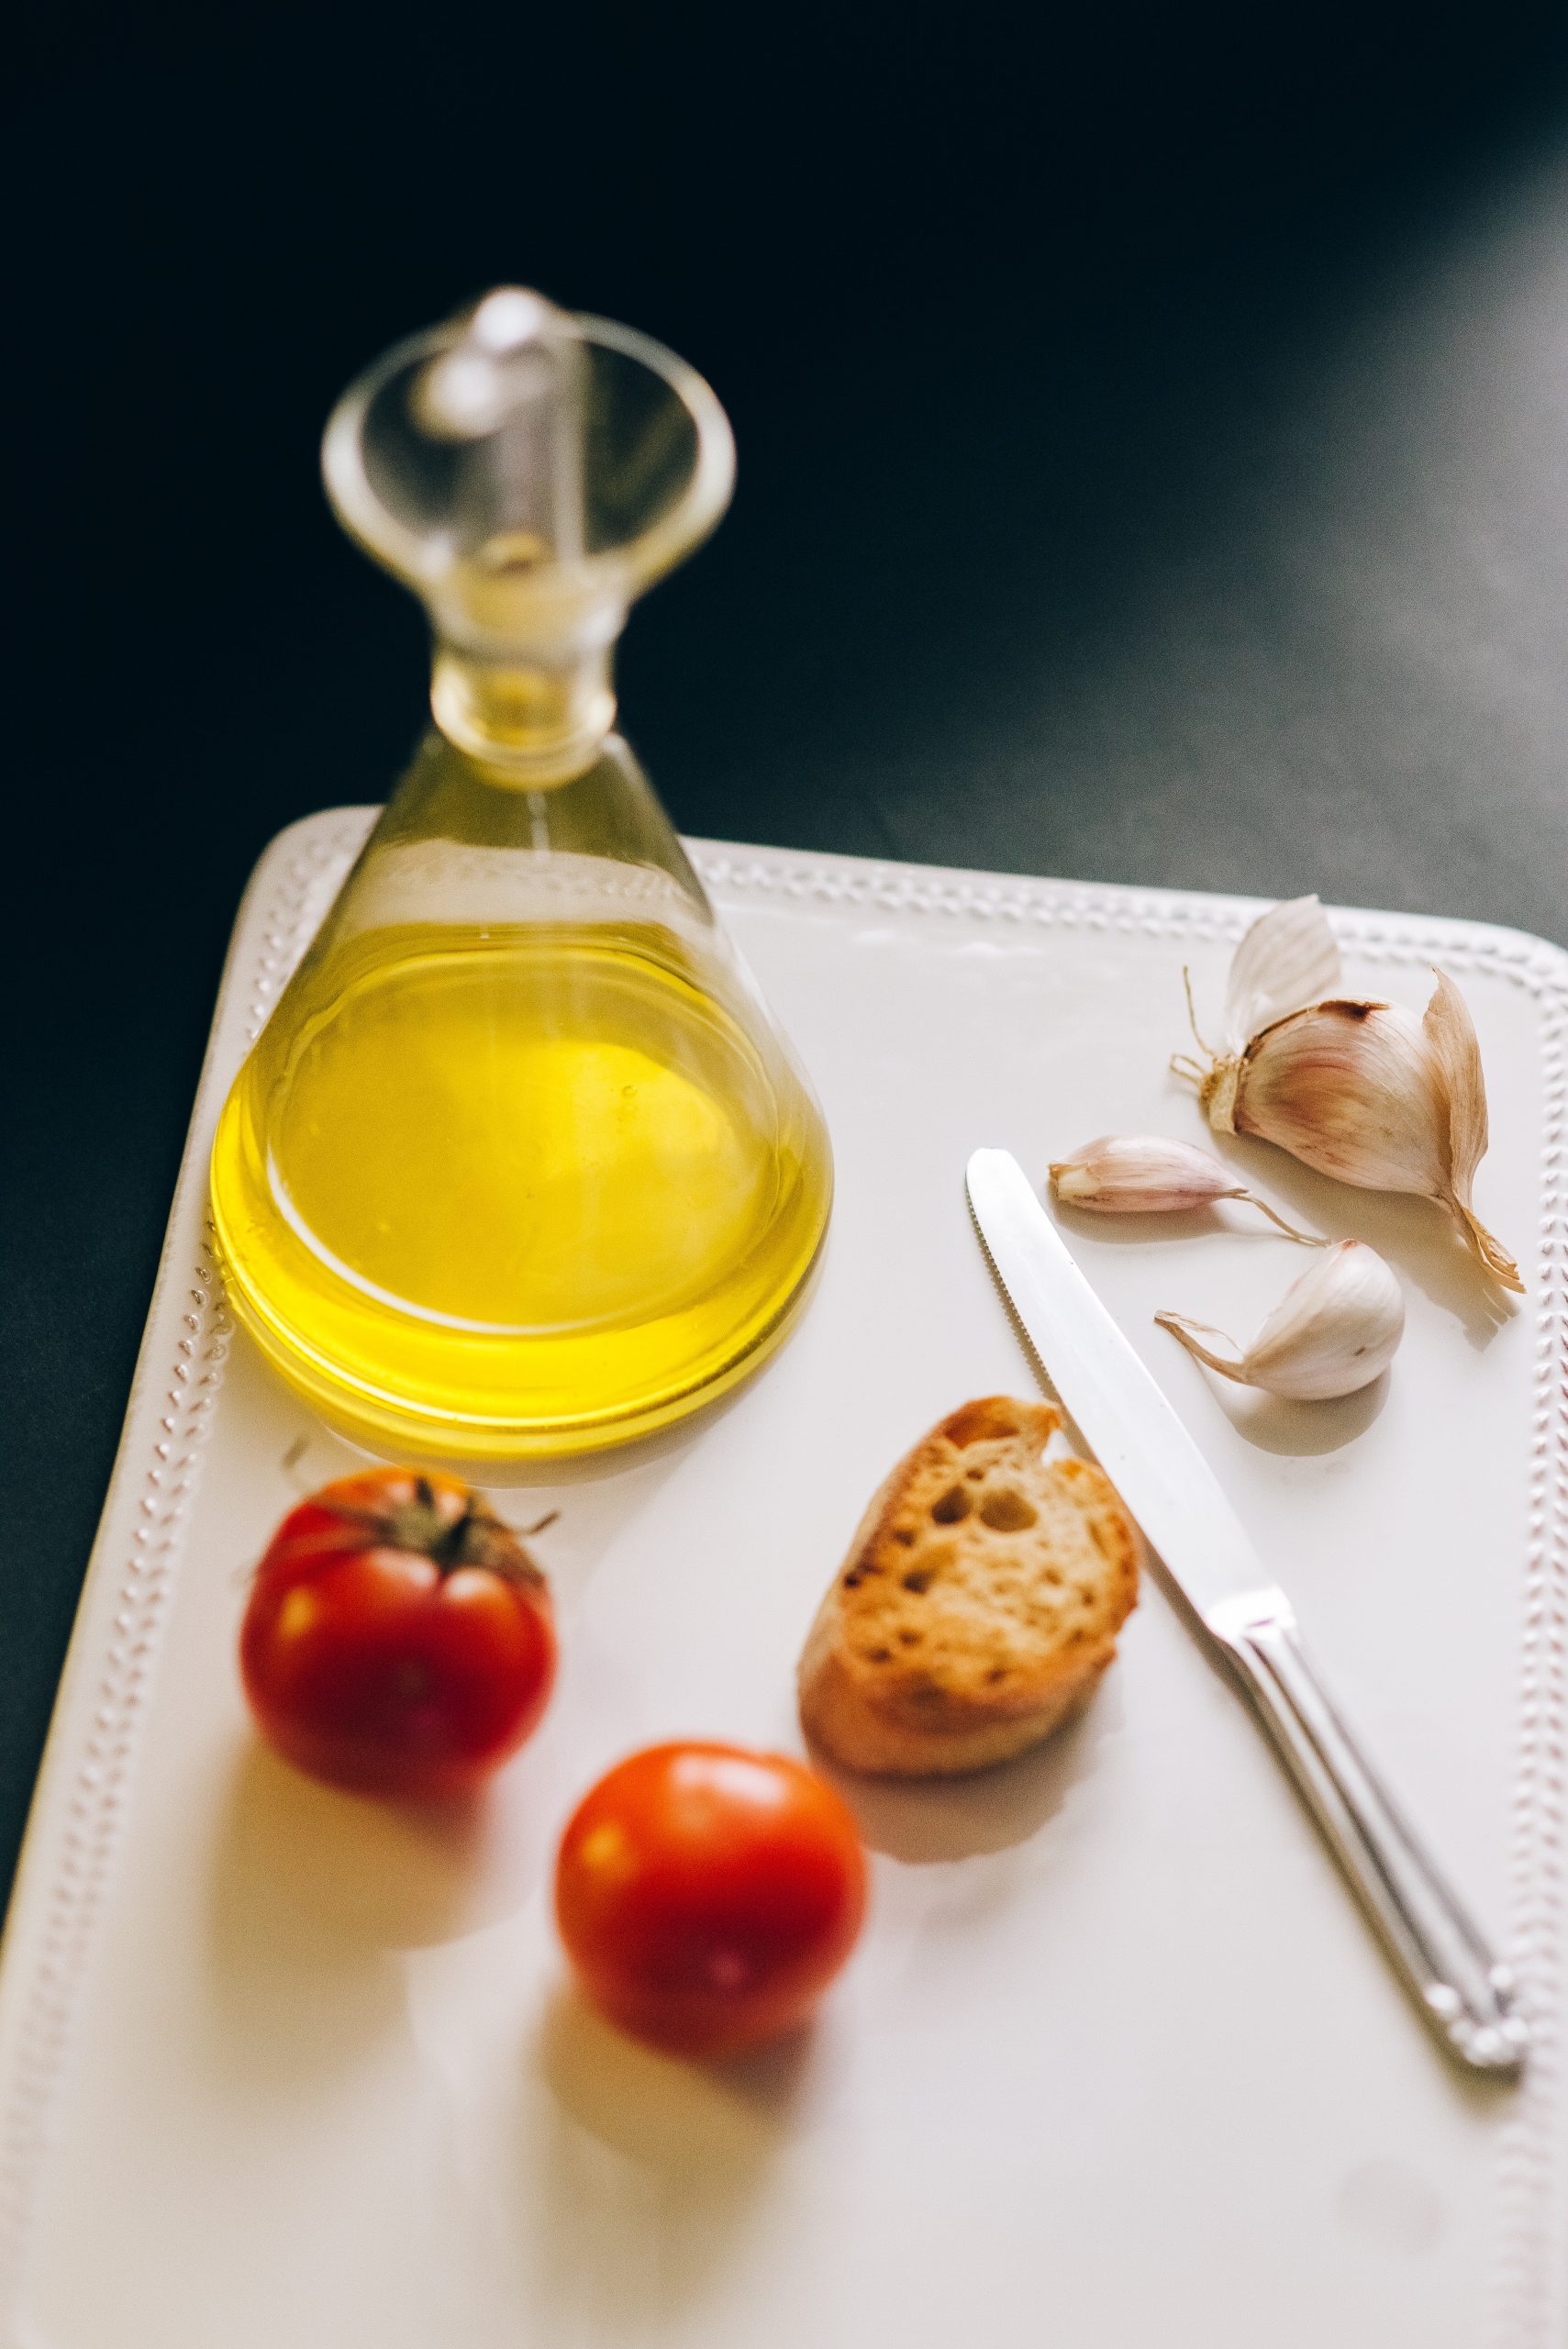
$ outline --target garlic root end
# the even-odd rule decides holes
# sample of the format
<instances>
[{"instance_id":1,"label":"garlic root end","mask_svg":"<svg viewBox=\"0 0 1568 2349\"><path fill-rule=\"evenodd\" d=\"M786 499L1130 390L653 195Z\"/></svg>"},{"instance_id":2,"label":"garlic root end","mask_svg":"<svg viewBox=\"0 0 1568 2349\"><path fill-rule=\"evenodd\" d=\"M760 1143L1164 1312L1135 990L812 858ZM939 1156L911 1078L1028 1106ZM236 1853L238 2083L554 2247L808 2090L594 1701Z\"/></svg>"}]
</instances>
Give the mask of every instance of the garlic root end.
<instances>
[{"instance_id":1,"label":"garlic root end","mask_svg":"<svg viewBox=\"0 0 1568 2349\"><path fill-rule=\"evenodd\" d=\"M1238 1384L1246 1384L1240 1361L1228 1362L1203 1344L1196 1333L1201 1330L1234 1344L1223 1332L1170 1311L1162 1311L1153 1316L1156 1325L1165 1329L1196 1359L1218 1374Z\"/></svg>"},{"instance_id":2,"label":"garlic root end","mask_svg":"<svg viewBox=\"0 0 1568 2349\"><path fill-rule=\"evenodd\" d=\"M1484 1267L1503 1288L1516 1294L1525 1295L1525 1286L1517 1264L1496 1238L1486 1229L1465 1202L1456 1197L1448 1202L1462 1236Z\"/></svg>"}]
</instances>

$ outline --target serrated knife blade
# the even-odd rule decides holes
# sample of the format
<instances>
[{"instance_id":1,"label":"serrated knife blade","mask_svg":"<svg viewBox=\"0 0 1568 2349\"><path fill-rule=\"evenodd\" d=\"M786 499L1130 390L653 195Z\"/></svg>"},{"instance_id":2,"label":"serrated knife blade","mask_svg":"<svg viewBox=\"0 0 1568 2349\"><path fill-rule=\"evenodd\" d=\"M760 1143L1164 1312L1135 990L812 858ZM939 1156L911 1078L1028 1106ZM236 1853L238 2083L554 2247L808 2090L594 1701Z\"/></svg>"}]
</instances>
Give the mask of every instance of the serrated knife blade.
<instances>
[{"instance_id":1,"label":"serrated knife blade","mask_svg":"<svg viewBox=\"0 0 1568 2349\"><path fill-rule=\"evenodd\" d=\"M1466 2067L1506 2077L1520 2071L1529 2040L1509 1970L1498 1962L1359 1748L1301 1642L1288 1599L1267 1572L1204 1454L1084 1275L1016 1160L1006 1150L980 1149L969 1160L966 1187L980 1238L1019 1325L1063 1405L1210 1640L1241 1681L1321 1831L1440 2042Z\"/></svg>"}]
</instances>

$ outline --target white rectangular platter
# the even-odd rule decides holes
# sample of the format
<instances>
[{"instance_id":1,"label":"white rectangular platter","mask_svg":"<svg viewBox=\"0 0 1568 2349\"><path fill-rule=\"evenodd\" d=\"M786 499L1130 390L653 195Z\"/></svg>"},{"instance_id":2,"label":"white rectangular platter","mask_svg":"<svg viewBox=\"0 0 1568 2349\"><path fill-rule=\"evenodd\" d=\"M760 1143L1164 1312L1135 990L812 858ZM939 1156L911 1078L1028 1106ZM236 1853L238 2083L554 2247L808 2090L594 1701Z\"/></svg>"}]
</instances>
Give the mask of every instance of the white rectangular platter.
<instances>
[{"instance_id":1,"label":"white rectangular platter","mask_svg":"<svg viewBox=\"0 0 1568 2349\"><path fill-rule=\"evenodd\" d=\"M1031 1760L951 1786L851 1788L873 1858L873 1917L858 1954L804 2043L720 2071L680 2067L621 2043L569 1994L548 1915L552 1847L571 1801L616 1756L669 1734L796 1747L792 1665L817 1598L884 1469L932 1419L973 1394L1032 1386L967 1222L962 1170L973 1145L1008 1145L1031 1173L1099 1131L1202 1132L1166 1056L1185 1041L1181 966L1214 1007L1245 904L697 845L699 869L815 1077L835 1137L840 1188L823 1280L797 1334L758 1378L702 1423L505 1497L518 1522L561 1509L538 1546L557 1589L564 1668L548 1723L464 1835L318 1788L273 1763L247 1728L233 1658L248 1568L291 1500L350 1461L229 1330L204 1246L206 1158L225 1087L364 831L364 809L298 824L262 860L236 931L136 1385L35 1804L0 1979L0 2339L18 2349L1558 2349L1568 2335L1568 2112L1562 2069L1564 1635L1568 1616L1568 1325L1563 1208L1568 956L1515 933L1397 917L1339 916L1350 988L1421 1005L1440 960L1474 1008L1494 1119L1477 1206L1522 1262L1529 1296L1498 1321L1434 1208L1340 1190L1257 1147L1249 1174L1286 1211L1382 1246L1407 1281L1409 1335L1387 1382L1344 1405L1288 1407L1216 1388L1150 1319L1168 1304L1246 1335L1301 1263L1242 1209L1186 1230L1078 1226L1079 1259L1183 1413L1284 1583L1345 1709L1528 1988L1537 2053L1517 2092L1461 2078L1419 2028L1244 1709L1187 1637L1153 1580L1086 1719Z\"/></svg>"}]
</instances>

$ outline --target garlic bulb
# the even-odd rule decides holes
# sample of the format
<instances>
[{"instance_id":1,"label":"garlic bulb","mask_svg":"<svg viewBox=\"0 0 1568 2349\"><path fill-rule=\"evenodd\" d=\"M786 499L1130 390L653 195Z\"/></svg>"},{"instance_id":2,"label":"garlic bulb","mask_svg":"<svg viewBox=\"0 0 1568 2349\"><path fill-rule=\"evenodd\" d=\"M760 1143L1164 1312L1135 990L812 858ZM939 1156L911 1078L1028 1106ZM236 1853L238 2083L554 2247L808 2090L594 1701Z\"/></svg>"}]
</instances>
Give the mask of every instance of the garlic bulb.
<instances>
[{"instance_id":1,"label":"garlic bulb","mask_svg":"<svg viewBox=\"0 0 1568 2349\"><path fill-rule=\"evenodd\" d=\"M1485 1085L1474 1027L1459 988L1441 972L1423 1019L1398 1006L1335 997L1340 975L1339 952L1316 897L1279 905L1252 925L1234 957L1228 991L1226 1049L1202 1065L1182 1055L1172 1064L1193 1078L1212 1129L1271 1141L1317 1170L1351 1185L1427 1197L1443 1206L1485 1269L1506 1288L1523 1290L1518 1266L1473 1213L1471 1186L1489 1138Z\"/></svg>"},{"instance_id":2,"label":"garlic bulb","mask_svg":"<svg viewBox=\"0 0 1568 2349\"><path fill-rule=\"evenodd\" d=\"M1221 1332L1167 1310L1154 1317L1197 1359L1226 1378L1296 1400L1329 1399L1352 1394L1373 1381L1390 1364L1404 1331L1405 1310L1398 1281L1384 1260L1366 1243L1351 1240L1334 1243L1288 1290L1264 1321L1251 1347L1229 1361L1205 1346L1198 1332L1234 1346Z\"/></svg>"},{"instance_id":3,"label":"garlic bulb","mask_svg":"<svg viewBox=\"0 0 1568 2349\"><path fill-rule=\"evenodd\" d=\"M1289 1237L1309 1245L1322 1244L1285 1221L1266 1202L1235 1181L1233 1172L1195 1145L1152 1136L1104 1137L1085 1144L1069 1160L1050 1164L1051 1186L1057 1200L1073 1207L1108 1214L1178 1212L1231 1198L1255 1206Z\"/></svg>"}]
</instances>

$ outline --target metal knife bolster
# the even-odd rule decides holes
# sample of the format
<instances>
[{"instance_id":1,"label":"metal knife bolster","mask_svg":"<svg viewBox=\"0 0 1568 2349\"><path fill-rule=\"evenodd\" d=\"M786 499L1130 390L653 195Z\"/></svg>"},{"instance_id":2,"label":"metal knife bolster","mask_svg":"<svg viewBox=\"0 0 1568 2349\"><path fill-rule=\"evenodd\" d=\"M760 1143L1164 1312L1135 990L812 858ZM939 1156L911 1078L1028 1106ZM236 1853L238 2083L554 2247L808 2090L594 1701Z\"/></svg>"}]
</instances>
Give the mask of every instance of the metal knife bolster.
<instances>
[{"instance_id":1,"label":"metal knife bolster","mask_svg":"<svg viewBox=\"0 0 1568 2349\"><path fill-rule=\"evenodd\" d=\"M984 1245L1026 1338L1068 1411L1207 1632L1240 1680L1336 1857L1429 2022L1459 2061L1478 2071L1508 2076L1520 2069L1529 2039L1508 1968L1498 1963L1357 1745L1303 1645L1285 1594L1265 1579L1249 1539L1205 1459L1151 1375L1088 1284L1015 1160L1004 1151L975 1152L967 1170L970 1202Z\"/></svg>"}]
</instances>

